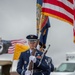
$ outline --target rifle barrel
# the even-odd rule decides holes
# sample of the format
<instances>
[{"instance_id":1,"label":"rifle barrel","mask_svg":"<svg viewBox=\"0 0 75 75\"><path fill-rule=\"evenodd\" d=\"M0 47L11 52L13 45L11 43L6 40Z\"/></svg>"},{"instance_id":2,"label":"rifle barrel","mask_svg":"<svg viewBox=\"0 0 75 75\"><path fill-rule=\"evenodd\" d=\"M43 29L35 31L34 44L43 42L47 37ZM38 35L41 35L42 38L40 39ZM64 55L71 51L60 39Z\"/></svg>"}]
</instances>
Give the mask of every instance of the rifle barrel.
<instances>
[{"instance_id":1,"label":"rifle barrel","mask_svg":"<svg viewBox=\"0 0 75 75\"><path fill-rule=\"evenodd\" d=\"M43 52L42 57L38 65L38 67L39 67L43 59L44 55L46 55L47 52L50 46L51 45L49 45L46 51Z\"/></svg>"}]
</instances>

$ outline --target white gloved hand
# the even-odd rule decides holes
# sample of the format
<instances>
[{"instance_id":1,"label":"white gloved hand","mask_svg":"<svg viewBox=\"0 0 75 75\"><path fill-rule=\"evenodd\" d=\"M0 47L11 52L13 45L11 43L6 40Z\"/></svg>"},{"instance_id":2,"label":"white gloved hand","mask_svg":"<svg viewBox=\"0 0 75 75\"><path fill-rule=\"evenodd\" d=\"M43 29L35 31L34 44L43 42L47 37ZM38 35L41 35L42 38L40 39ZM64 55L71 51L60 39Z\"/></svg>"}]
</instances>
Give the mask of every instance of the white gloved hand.
<instances>
[{"instance_id":1,"label":"white gloved hand","mask_svg":"<svg viewBox=\"0 0 75 75\"><path fill-rule=\"evenodd\" d=\"M36 57L34 56L30 56L29 59L30 63L32 59L33 63L37 62L36 61Z\"/></svg>"},{"instance_id":2,"label":"white gloved hand","mask_svg":"<svg viewBox=\"0 0 75 75\"><path fill-rule=\"evenodd\" d=\"M31 71L29 70L28 69L25 73L25 75L31 75Z\"/></svg>"}]
</instances>

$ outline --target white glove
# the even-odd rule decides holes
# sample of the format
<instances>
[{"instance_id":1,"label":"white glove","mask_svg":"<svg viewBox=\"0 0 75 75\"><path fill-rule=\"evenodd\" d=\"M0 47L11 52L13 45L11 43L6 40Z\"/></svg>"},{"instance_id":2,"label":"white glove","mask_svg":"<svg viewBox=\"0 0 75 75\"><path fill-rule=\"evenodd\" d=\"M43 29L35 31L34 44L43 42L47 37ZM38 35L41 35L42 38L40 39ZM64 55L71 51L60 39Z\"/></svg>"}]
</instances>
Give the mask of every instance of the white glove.
<instances>
[{"instance_id":1,"label":"white glove","mask_svg":"<svg viewBox=\"0 0 75 75\"><path fill-rule=\"evenodd\" d=\"M36 57L34 56L30 56L29 59L30 63L32 60L34 64L36 61Z\"/></svg>"},{"instance_id":2,"label":"white glove","mask_svg":"<svg viewBox=\"0 0 75 75\"><path fill-rule=\"evenodd\" d=\"M25 75L31 75L31 71L27 70L25 73Z\"/></svg>"}]
</instances>

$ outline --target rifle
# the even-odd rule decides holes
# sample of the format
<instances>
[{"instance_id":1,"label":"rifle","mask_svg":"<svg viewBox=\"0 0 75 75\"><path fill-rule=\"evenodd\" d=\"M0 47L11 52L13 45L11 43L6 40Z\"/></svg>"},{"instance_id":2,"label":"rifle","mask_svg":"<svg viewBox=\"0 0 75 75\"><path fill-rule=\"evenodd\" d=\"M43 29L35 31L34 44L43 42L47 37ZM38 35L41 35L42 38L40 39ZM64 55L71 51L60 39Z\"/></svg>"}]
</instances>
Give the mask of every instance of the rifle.
<instances>
[{"instance_id":1,"label":"rifle","mask_svg":"<svg viewBox=\"0 0 75 75\"><path fill-rule=\"evenodd\" d=\"M47 49L47 50L44 51L42 55L41 59L38 65L38 67L39 67L43 59L44 55L46 55L46 53L47 53L50 46L50 44Z\"/></svg>"},{"instance_id":2,"label":"rifle","mask_svg":"<svg viewBox=\"0 0 75 75\"><path fill-rule=\"evenodd\" d=\"M28 70L32 71L33 74L33 69L34 65L33 61L30 61L28 68ZM33 57L35 54L36 50L35 48L32 52Z\"/></svg>"}]
</instances>

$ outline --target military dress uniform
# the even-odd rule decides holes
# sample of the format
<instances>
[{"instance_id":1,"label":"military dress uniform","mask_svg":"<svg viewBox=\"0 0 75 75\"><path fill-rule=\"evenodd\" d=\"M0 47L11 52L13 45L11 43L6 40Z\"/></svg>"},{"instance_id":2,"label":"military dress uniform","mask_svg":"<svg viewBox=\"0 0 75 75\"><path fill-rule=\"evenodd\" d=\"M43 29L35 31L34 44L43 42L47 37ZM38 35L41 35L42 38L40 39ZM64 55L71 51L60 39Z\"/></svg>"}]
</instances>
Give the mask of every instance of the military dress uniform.
<instances>
[{"instance_id":1,"label":"military dress uniform","mask_svg":"<svg viewBox=\"0 0 75 75\"><path fill-rule=\"evenodd\" d=\"M53 69L54 71L54 66L51 61L51 60L48 59L50 58L44 55L42 61L41 60L39 57L43 57L42 56L43 53L40 51L36 49L35 56L33 55L32 57L31 52L32 51L34 51L30 49L26 51L21 53L21 56L20 54L19 60L17 66L17 72L21 75L31 75L31 72L28 68L30 61L33 61L34 63L33 68L32 75L50 75L50 73ZM36 39L39 38L35 35L29 35L25 38L27 38L29 42L30 43L33 45L37 43L33 43L38 40ZM39 66L39 64L40 60L41 62ZM36 59L36 61L33 60ZM31 59L30 60L30 58L31 58ZM29 44L29 45L30 45L30 44Z\"/></svg>"},{"instance_id":2,"label":"military dress uniform","mask_svg":"<svg viewBox=\"0 0 75 75\"><path fill-rule=\"evenodd\" d=\"M39 57L38 59L37 57L36 63L34 63L34 68L33 75L50 75L51 70L55 69L54 68L53 64L51 62L50 65L47 63L47 57L45 55L39 67L38 66L38 65L40 61ZM21 75L25 75L25 71L27 70L27 67L29 63L30 51L30 50L25 51L27 52L22 52L19 59L17 67L17 72ZM42 54L43 53L38 50L36 50L36 55L34 56L38 57L37 56L41 56Z\"/></svg>"}]
</instances>

